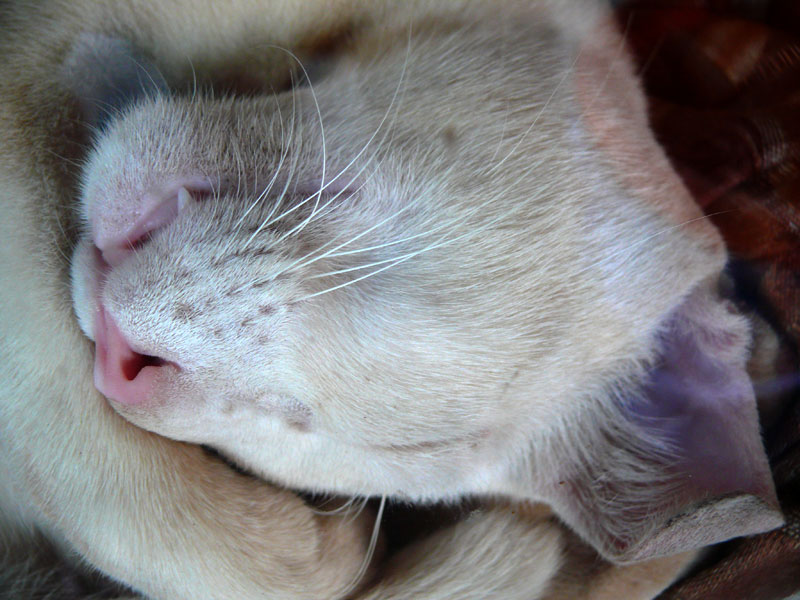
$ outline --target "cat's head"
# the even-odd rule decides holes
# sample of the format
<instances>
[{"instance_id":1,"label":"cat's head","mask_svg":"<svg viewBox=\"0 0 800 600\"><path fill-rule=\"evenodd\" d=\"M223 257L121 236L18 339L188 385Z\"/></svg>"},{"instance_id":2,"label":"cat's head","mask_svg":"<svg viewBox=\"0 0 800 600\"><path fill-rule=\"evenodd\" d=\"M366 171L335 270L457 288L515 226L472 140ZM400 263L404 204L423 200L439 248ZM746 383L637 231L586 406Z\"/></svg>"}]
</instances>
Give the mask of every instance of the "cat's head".
<instances>
[{"instance_id":1,"label":"cat's head","mask_svg":"<svg viewBox=\"0 0 800 600\"><path fill-rule=\"evenodd\" d=\"M544 500L603 553L618 559L642 558L770 527L780 522L760 439L752 392L745 372L748 326L718 297L715 286L726 258L720 238L681 186L649 132L641 94L610 27L571 27L559 15L537 12L536 18L468 11L367 27L341 51L319 80L278 93L237 96L169 94L148 65L125 41L91 35L77 42L68 72L87 70L104 75L76 90L92 113L107 111L85 169L82 204L87 226L73 261L74 300L79 322L96 344L96 383L118 412L137 425L173 438L210 445L255 471L296 488L425 500L488 492ZM132 92L111 98L120 78Z\"/></svg>"}]
</instances>

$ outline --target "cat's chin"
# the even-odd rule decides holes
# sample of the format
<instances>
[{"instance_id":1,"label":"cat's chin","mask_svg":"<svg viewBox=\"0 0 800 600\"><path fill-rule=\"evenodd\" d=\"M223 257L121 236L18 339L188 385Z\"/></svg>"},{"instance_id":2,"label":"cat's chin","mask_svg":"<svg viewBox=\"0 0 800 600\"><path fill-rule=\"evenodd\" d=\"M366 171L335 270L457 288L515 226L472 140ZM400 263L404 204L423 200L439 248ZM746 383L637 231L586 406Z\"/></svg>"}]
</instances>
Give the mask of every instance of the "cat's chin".
<instances>
[{"instance_id":1,"label":"cat's chin","mask_svg":"<svg viewBox=\"0 0 800 600\"><path fill-rule=\"evenodd\" d=\"M472 495L514 495L519 485L510 484L515 472L510 454L499 454L488 448L475 452L466 450L464 445L457 443L434 450L422 445L399 452L395 449L359 445L335 438L323 431L299 431L287 426L283 419L273 419L268 423L262 420L258 435L243 436L221 424L218 431L208 431L208 438L201 440L179 436L182 441L207 444L231 462L259 476L294 489L317 493L332 493L350 496L378 497L385 496L401 501L414 502L458 501ZM122 408L131 419L138 420L132 411ZM165 430L163 422L158 428L160 434Z\"/></svg>"}]
</instances>

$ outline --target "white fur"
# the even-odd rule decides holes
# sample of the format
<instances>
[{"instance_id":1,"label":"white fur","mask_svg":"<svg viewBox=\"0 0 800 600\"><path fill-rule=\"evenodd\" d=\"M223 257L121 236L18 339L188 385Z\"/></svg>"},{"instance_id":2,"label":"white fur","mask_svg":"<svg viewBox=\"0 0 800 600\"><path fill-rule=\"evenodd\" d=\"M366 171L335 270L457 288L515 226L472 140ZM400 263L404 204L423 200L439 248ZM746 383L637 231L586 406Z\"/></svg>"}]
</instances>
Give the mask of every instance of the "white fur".
<instances>
[{"instance_id":1,"label":"white fur","mask_svg":"<svg viewBox=\"0 0 800 600\"><path fill-rule=\"evenodd\" d=\"M155 598L338 597L368 558L369 516L355 521L317 517L291 493L242 477L190 447L133 428L115 415L91 386L91 347L79 335L68 306L66 264L56 251L70 247L74 229L52 242L72 190L79 189L82 221L70 270L75 313L83 331L91 338L100 301L135 349L181 365L160 369L153 393L143 403L113 407L131 423L178 440L208 444L261 475L292 488L424 500L487 494L549 501L559 481L629 481L643 506L672 484L658 469L642 468L662 450L627 420L616 395L637 387L669 315L705 280L717 276L725 259L721 239L690 200L649 131L642 96L609 17L594 1L542 2L334 2L238 2L221 12L218 4L53 2L40 10L18 10L4 76L16 84L0 95L0 129L10 141L0 157L2 276L15 285L2 285L2 441L8 479L20 490L3 503L25 515L6 518L5 531L33 521L106 572ZM168 82L186 82L232 65L264 83L293 64L306 39L351 24L354 34L323 78L293 92L229 98L207 93L147 99L116 117L87 153L80 186L66 176L73 111L69 98L79 90L63 60L84 34L120 35L150 54ZM388 566L369 598L547 597L552 576L570 556L555 522L491 510L414 546ZM111 270L101 287L95 277L94 250L141 218L150 199L183 180L203 181L214 193L186 204L177 219ZM581 533L603 552L604 536L624 538L632 527L609 495L577 499L577 504L602 505L602 519ZM690 559L665 564L648 598ZM592 462L601 457L617 464L610 475ZM47 114L69 133L54 136Z\"/></svg>"},{"instance_id":2,"label":"white fur","mask_svg":"<svg viewBox=\"0 0 800 600\"><path fill-rule=\"evenodd\" d=\"M516 465L534 463L529 476L537 480L547 459L530 447L559 434L558 423L604 406L591 396L650 358L648 347L664 317L703 275L720 267L719 237L708 227L698 237L660 213L658 188L631 189L593 135L591 118L635 124L644 114L592 115L594 99L581 97L578 66L586 39L581 32L559 29L554 7L484 9L478 4L463 10L433 9L423 18L403 10L363 33L321 82L291 94L232 100L198 97L145 102L117 121L97 143L86 170L82 202L90 224L75 261L76 311L89 337L95 301L83 285L93 239L98 244L141 214L140 199L172 178L209 177L215 198L196 203L109 275L100 299L136 351L176 362L183 370L163 369L152 397L135 405L114 405L130 421L170 437L209 444L256 470L293 487L364 495L387 494L421 500L503 490ZM314 188L334 179L347 189L325 211L327 196L314 197ZM252 208L253 190L274 177L292 180L288 194L277 184ZM672 183L672 204L692 204L682 189ZM602 65L619 76L631 67L622 59ZM199 314L188 320L174 314L177 306L192 306ZM681 276L663 277L666 259L682 268ZM648 167L665 159L650 140ZM290 415L298 405L308 421L297 428ZM599 15L583 14L613 41ZM437 19L456 30L426 28L425 19ZM291 193L295 182L312 192Z\"/></svg>"}]
</instances>

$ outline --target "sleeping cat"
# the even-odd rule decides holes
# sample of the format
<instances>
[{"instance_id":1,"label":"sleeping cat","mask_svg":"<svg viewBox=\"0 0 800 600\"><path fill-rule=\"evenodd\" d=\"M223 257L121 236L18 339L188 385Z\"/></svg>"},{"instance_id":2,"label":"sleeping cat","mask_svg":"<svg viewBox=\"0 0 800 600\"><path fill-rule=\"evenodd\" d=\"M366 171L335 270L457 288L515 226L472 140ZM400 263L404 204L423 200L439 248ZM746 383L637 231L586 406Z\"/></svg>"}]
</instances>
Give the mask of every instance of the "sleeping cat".
<instances>
[{"instance_id":1,"label":"sleeping cat","mask_svg":"<svg viewBox=\"0 0 800 600\"><path fill-rule=\"evenodd\" d=\"M91 563L152 597L337 597L356 579L367 552L369 522L319 517L293 495L237 475L197 450L125 426L90 389L90 346L80 342L66 312L64 253L71 251L72 298L81 329L95 344L94 383L124 419L163 436L207 445L266 479L297 489L418 501L455 500L470 495L545 502L570 529L608 561L664 566L642 598L659 591L700 546L782 523L759 435L754 399L744 367L749 340L747 323L717 291L726 253L720 239L680 184L648 129L644 101L606 9L594 1L546 2L343 3L339 14L322 4L240 2L222 15L197 3L92 5L88 19L74 3L19 9L8 19L11 35L2 127L12 142L3 155L5 267L23 289L3 292L4 380L3 442L16 495L4 503L78 550ZM576 558L563 544L570 535L548 518L495 509L423 541L390 564L371 597L484 597L509 585L501 597L578 597L558 584L558 568ZM642 579L635 565L611 569L612 585ZM77 241L66 205L72 192L80 197ZM15 35L37 51L33 60L14 50Z\"/></svg>"}]
</instances>

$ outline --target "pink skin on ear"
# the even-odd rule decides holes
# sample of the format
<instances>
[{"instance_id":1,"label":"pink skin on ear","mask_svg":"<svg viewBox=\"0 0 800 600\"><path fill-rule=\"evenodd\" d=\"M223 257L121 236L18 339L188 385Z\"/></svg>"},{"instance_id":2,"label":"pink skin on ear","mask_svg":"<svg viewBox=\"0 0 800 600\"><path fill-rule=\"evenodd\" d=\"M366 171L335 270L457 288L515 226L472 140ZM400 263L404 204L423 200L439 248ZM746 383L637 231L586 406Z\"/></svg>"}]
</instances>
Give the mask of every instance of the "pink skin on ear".
<instances>
[{"instance_id":1,"label":"pink skin on ear","mask_svg":"<svg viewBox=\"0 0 800 600\"><path fill-rule=\"evenodd\" d=\"M660 359L641 386L622 389L620 410L610 429L594 440L591 463L567 465L558 482L551 483L549 497L557 512L605 557L621 563L679 553L739 536L755 534L780 526L783 522L760 432L753 387L745 369L749 336L748 323L720 298L707 281L692 292L667 320L659 337Z\"/></svg>"},{"instance_id":2,"label":"pink skin on ear","mask_svg":"<svg viewBox=\"0 0 800 600\"><path fill-rule=\"evenodd\" d=\"M698 340L699 336L691 337L684 328L676 328L665 341L661 365L652 374L646 389L648 401L637 417L645 427L653 428L670 444L681 450L675 469L684 475L683 486L696 489L695 493L711 496L733 492L744 492L767 498L773 491L757 429L757 418L750 380L743 368L734 369L722 359L726 346L733 345L731 339L725 340L724 332L715 339ZM706 330L706 338L714 337ZM734 333L728 333L730 339L736 337Z\"/></svg>"}]
</instances>

